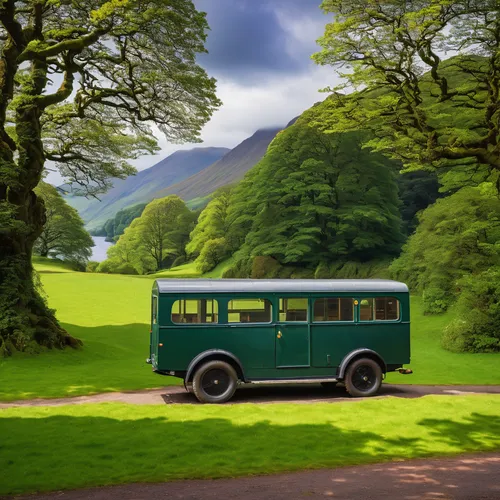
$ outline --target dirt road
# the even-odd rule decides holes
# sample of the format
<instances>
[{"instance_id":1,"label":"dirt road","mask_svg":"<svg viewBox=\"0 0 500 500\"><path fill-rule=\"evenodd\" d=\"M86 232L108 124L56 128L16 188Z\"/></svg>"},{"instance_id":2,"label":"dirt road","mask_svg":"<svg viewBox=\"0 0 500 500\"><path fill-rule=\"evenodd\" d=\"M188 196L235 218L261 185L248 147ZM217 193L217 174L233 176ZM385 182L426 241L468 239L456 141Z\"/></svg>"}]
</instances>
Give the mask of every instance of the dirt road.
<instances>
[{"instance_id":1,"label":"dirt road","mask_svg":"<svg viewBox=\"0 0 500 500\"><path fill-rule=\"evenodd\" d=\"M155 499L208 500L294 500L298 499L371 500L500 500L500 453L499 454L469 455L456 458L421 460L323 470L224 480L200 480L180 481L158 484L135 484L51 493L46 495L34 495L20 498L34 500L147 500Z\"/></svg>"},{"instance_id":2,"label":"dirt road","mask_svg":"<svg viewBox=\"0 0 500 500\"><path fill-rule=\"evenodd\" d=\"M326 402L359 401L364 398L354 399L348 396L344 387L337 387L329 391L318 385L298 385L282 385L254 386L250 385L241 387L228 404L255 403L307 403ZM136 391L107 393L89 396L54 399L39 399L18 401L7 403L0 403L0 409L17 406L58 406L70 404L75 404L109 402L121 402L133 404L199 404L194 395L186 392L183 386L170 386L160 389ZM383 384L378 398L388 397L416 398L431 394L450 395L483 393L494 394L500 394L500 386L443 386Z\"/></svg>"}]
</instances>

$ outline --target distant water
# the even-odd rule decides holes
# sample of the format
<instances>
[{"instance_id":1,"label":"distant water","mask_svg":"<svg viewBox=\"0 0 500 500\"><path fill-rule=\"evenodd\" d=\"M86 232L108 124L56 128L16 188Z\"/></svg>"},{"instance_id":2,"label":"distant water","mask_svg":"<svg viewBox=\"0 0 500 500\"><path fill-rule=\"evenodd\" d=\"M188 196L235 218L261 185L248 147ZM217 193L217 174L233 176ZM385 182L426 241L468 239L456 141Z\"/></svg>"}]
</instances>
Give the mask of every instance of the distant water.
<instances>
[{"instance_id":1,"label":"distant water","mask_svg":"<svg viewBox=\"0 0 500 500\"><path fill-rule=\"evenodd\" d=\"M92 236L95 245L92 249L92 256L90 260L100 262L104 261L107 257L106 253L108 248L112 245L112 243L105 241L105 237Z\"/></svg>"}]
</instances>

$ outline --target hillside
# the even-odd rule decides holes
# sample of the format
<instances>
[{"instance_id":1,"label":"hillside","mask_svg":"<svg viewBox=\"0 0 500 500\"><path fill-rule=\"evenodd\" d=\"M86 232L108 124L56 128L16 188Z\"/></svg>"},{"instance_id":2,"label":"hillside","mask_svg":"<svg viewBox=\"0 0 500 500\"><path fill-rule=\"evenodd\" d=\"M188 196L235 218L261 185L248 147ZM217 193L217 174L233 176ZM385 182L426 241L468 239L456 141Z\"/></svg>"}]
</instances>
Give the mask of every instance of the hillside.
<instances>
[{"instance_id":1,"label":"hillside","mask_svg":"<svg viewBox=\"0 0 500 500\"><path fill-rule=\"evenodd\" d=\"M210 147L208 148L196 148L186 151L178 151L170 155L153 166L123 180L115 180L113 188L101 197L101 201L95 200L85 205L78 202L80 214L86 223L89 229L94 229L102 225L108 219L114 216L121 209L142 202L151 200L156 197L156 192L181 181L204 169L224 156L230 149ZM67 202L74 204L75 197Z\"/></svg>"},{"instance_id":2,"label":"hillside","mask_svg":"<svg viewBox=\"0 0 500 500\"><path fill-rule=\"evenodd\" d=\"M196 198L202 198L213 192L218 188L235 182L243 178L244 174L254 166L264 155L270 143L276 135L282 129L278 128L271 129L262 129L255 132L252 136L245 140L216 162L203 170L180 182L155 192L154 197L159 198L173 194L177 194L187 202Z\"/></svg>"}]
</instances>

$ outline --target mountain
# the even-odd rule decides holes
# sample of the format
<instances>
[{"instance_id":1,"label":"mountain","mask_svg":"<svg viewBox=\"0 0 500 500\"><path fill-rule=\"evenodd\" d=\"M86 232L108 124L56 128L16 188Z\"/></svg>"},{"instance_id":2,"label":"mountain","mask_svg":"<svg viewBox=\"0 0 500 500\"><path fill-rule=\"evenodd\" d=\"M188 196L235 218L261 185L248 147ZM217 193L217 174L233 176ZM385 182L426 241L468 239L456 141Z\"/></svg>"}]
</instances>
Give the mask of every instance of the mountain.
<instances>
[{"instance_id":1,"label":"mountain","mask_svg":"<svg viewBox=\"0 0 500 500\"><path fill-rule=\"evenodd\" d=\"M243 178L244 174L254 166L264 155L269 145L281 128L260 129L250 137L238 145L219 160L206 168L180 182L155 192L154 197L159 198L173 194L177 194L187 202L200 198L203 198L212 193L218 188L235 182Z\"/></svg>"},{"instance_id":2,"label":"mountain","mask_svg":"<svg viewBox=\"0 0 500 500\"><path fill-rule=\"evenodd\" d=\"M230 150L226 148L208 147L206 148L196 148L189 150L176 151L153 166L123 180L116 179L112 188L98 200L93 200L86 203L79 203L80 214L86 223L89 229L94 229L100 226L108 219L114 216L120 209L151 200L157 197L155 193L173 184L178 183L202 170L218 161ZM67 201L72 204L79 197L73 197Z\"/></svg>"}]
</instances>

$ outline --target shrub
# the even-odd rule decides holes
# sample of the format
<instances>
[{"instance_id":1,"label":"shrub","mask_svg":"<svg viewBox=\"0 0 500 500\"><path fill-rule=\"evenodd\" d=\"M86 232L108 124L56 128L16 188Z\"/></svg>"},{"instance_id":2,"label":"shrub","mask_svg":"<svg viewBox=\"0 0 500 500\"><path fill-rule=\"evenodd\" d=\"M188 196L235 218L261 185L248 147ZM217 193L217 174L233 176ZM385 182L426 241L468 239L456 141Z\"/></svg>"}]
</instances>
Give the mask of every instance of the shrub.
<instances>
[{"instance_id":1,"label":"shrub","mask_svg":"<svg viewBox=\"0 0 500 500\"><path fill-rule=\"evenodd\" d=\"M253 258L252 267L250 277L254 279L273 278L278 277L281 266L277 260L270 256L257 256Z\"/></svg>"},{"instance_id":2,"label":"shrub","mask_svg":"<svg viewBox=\"0 0 500 500\"><path fill-rule=\"evenodd\" d=\"M226 245L225 238L218 238L207 241L204 245L199 256L195 261L197 269L202 273L208 272L216 267L219 263L223 261L226 256Z\"/></svg>"},{"instance_id":3,"label":"shrub","mask_svg":"<svg viewBox=\"0 0 500 500\"><path fill-rule=\"evenodd\" d=\"M97 272L97 269L100 263L96 261L88 261L86 267L86 272L93 273Z\"/></svg>"},{"instance_id":4,"label":"shrub","mask_svg":"<svg viewBox=\"0 0 500 500\"><path fill-rule=\"evenodd\" d=\"M500 267L496 267L475 275L470 275L460 281L461 293L456 305L458 317L446 327L442 339L442 346L446 349L456 352L500 352Z\"/></svg>"},{"instance_id":5,"label":"shrub","mask_svg":"<svg viewBox=\"0 0 500 500\"><path fill-rule=\"evenodd\" d=\"M421 213L419 217L420 223L416 231L409 239L401 255L390 267L393 277L406 282L412 290L423 293L425 313L444 312L458 297L455 285L464 276L474 273L479 273L500 264L500 248L497 242L500 240L500 201L495 186L489 183L484 183L477 187L467 187L447 197L439 200Z\"/></svg>"}]
</instances>

